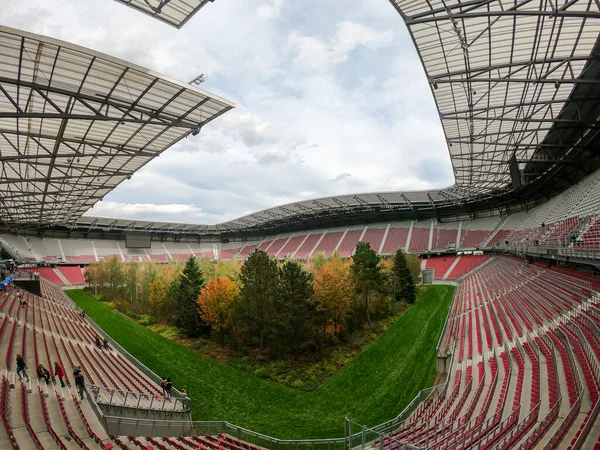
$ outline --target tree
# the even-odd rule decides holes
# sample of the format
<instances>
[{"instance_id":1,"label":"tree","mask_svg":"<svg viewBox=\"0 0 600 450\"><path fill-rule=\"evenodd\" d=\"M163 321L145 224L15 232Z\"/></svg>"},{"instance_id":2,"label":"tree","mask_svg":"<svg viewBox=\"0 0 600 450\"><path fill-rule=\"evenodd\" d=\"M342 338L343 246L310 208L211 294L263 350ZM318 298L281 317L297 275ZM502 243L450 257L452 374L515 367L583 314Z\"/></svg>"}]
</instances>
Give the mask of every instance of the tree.
<instances>
[{"instance_id":1,"label":"tree","mask_svg":"<svg viewBox=\"0 0 600 450\"><path fill-rule=\"evenodd\" d=\"M288 259L279 270L279 291L276 300L275 309L277 313L277 321L275 325L274 342L280 353L290 352L298 353L310 346L314 343L312 339L317 316L317 302L313 297L314 292L312 284L313 275L305 270L300 262Z\"/></svg>"},{"instance_id":2,"label":"tree","mask_svg":"<svg viewBox=\"0 0 600 450\"><path fill-rule=\"evenodd\" d=\"M312 261L313 268L314 272L321 269L323 265L327 263L327 258L324 252L318 252L314 257Z\"/></svg>"},{"instance_id":3,"label":"tree","mask_svg":"<svg viewBox=\"0 0 600 450\"><path fill-rule=\"evenodd\" d=\"M314 293L313 297L317 303L317 310L323 313L324 318L323 322L324 330L327 335L334 336L338 335L347 327L347 320L351 313L352 297L354 289L353 282L348 263L339 257L334 256L331 260L322 265L320 269L315 272L313 284Z\"/></svg>"},{"instance_id":4,"label":"tree","mask_svg":"<svg viewBox=\"0 0 600 450\"><path fill-rule=\"evenodd\" d=\"M236 282L225 276L221 276L208 282L201 290L198 302L202 319L222 336L227 330L231 329L233 322L233 315L235 302L239 296L240 290Z\"/></svg>"},{"instance_id":5,"label":"tree","mask_svg":"<svg viewBox=\"0 0 600 450\"><path fill-rule=\"evenodd\" d=\"M398 249L395 254L393 260L392 272L394 279L394 296L397 302L403 299L409 303L414 303L416 298L416 293L415 282L408 266L406 256L402 249Z\"/></svg>"},{"instance_id":6,"label":"tree","mask_svg":"<svg viewBox=\"0 0 600 450\"><path fill-rule=\"evenodd\" d=\"M260 349L264 349L268 339L273 331L274 318L276 314L273 307L277 298L278 290L279 273L277 262L269 258L266 252L256 249L249 255L240 272L240 280L242 285L240 289L240 299L238 303L237 313L241 324L248 330L249 334L257 338Z\"/></svg>"},{"instance_id":7,"label":"tree","mask_svg":"<svg viewBox=\"0 0 600 450\"><path fill-rule=\"evenodd\" d=\"M421 261L417 255L406 255L407 265L412 276L414 283L417 284L421 281Z\"/></svg>"},{"instance_id":8,"label":"tree","mask_svg":"<svg viewBox=\"0 0 600 450\"><path fill-rule=\"evenodd\" d=\"M177 278L176 301L176 325L189 337L197 337L206 329L205 325L198 311L198 305L197 303L200 292L205 283L202 272L199 267L196 258L192 256L186 262L182 272Z\"/></svg>"},{"instance_id":9,"label":"tree","mask_svg":"<svg viewBox=\"0 0 600 450\"><path fill-rule=\"evenodd\" d=\"M370 302L372 293L381 291L382 275L380 264L380 258L375 251L371 248L369 243L362 242L358 242L354 254L351 267L354 278L356 290L357 294L362 297L368 323L371 324L370 311Z\"/></svg>"}]
</instances>

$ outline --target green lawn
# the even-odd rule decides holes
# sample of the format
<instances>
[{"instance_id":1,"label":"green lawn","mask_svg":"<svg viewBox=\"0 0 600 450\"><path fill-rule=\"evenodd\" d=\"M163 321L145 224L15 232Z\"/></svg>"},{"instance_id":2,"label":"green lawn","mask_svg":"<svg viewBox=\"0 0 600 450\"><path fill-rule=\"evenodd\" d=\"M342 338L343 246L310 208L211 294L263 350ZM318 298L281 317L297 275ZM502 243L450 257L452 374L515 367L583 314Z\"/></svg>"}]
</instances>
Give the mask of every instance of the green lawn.
<instances>
[{"instance_id":1,"label":"green lawn","mask_svg":"<svg viewBox=\"0 0 600 450\"><path fill-rule=\"evenodd\" d=\"M348 365L313 392L302 392L261 379L206 357L190 349L157 334L121 315L79 290L71 290L66 293L100 326L126 349L156 373L172 379L177 389L186 388L192 401L194 420L226 420L237 425L283 439L300 439L338 437L343 436L344 417L349 417L362 424L373 426L396 416L418 391L432 385L435 374L435 350L454 290L452 286L431 286L415 305L411 306L390 329Z\"/></svg>"}]
</instances>

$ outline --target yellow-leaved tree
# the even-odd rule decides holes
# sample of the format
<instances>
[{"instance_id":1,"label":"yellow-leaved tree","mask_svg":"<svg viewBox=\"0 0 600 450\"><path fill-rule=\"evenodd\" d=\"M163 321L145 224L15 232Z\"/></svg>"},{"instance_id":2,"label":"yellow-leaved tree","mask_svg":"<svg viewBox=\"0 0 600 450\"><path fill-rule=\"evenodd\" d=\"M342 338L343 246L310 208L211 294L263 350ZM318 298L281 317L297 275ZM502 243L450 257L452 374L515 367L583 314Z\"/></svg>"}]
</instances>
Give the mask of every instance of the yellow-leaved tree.
<instances>
[{"instance_id":1,"label":"yellow-leaved tree","mask_svg":"<svg viewBox=\"0 0 600 450\"><path fill-rule=\"evenodd\" d=\"M239 296L240 290L238 283L225 276L220 276L215 279L209 281L202 289L198 301L200 314L204 322L210 325L213 330L223 335L232 328L233 322L233 317L234 303Z\"/></svg>"},{"instance_id":2,"label":"yellow-leaved tree","mask_svg":"<svg viewBox=\"0 0 600 450\"><path fill-rule=\"evenodd\" d=\"M317 310L322 312L325 316L325 333L330 336L338 336L346 327L346 321L350 314L354 289L353 281L349 263L335 254L330 260L322 264L320 268L315 271L313 284L314 292L314 298L318 303Z\"/></svg>"}]
</instances>

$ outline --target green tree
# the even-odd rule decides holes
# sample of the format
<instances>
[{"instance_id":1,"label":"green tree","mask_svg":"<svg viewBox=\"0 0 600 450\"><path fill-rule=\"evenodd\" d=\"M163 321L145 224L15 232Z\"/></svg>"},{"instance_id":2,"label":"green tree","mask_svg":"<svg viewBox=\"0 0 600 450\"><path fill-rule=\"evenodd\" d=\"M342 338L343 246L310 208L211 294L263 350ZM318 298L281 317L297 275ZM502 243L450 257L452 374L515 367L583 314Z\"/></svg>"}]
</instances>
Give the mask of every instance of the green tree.
<instances>
[{"instance_id":1,"label":"green tree","mask_svg":"<svg viewBox=\"0 0 600 450\"><path fill-rule=\"evenodd\" d=\"M249 255L240 272L240 281L242 285L240 291L240 298L237 309L237 313L240 324L248 331L249 335L257 338L260 349L264 349L272 332L276 314L274 307L278 293L279 270L276 261L270 258L266 252L256 249Z\"/></svg>"},{"instance_id":2,"label":"green tree","mask_svg":"<svg viewBox=\"0 0 600 450\"><path fill-rule=\"evenodd\" d=\"M392 271L392 275L394 278L394 297L396 301L400 301L402 299L409 303L414 303L416 296L415 282L407 263L407 258L402 249L398 249L394 255Z\"/></svg>"},{"instance_id":3,"label":"green tree","mask_svg":"<svg viewBox=\"0 0 600 450\"><path fill-rule=\"evenodd\" d=\"M324 252L318 252L314 257L312 262L313 264L313 270L316 271L320 270L327 261L328 260Z\"/></svg>"},{"instance_id":4,"label":"green tree","mask_svg":"<svg viewBox=\"0 0 600 450\"><path fill-rule=\"evenodd\" d=\"M277 321L275 325L274 343L280 355L289 351L296 354L301 352L314 344L314 329L318 314L317 309L317 302L313 297L313 275L305 270L300 262L292 260L287 260L280 269L279 282L279 291L276 300Z\"/></svg>"},{"instance_id":5,"label":"green tree","mask_svg":"<svg viewBox=\"0 0 600 450\"><path fill-rule=\"evenodd\" d=\"M369 243L362 242L358 242L353 256L351 269L354 277L356 290L357 294L361 297L364 302L364 307L368 323L371 324L370 309L371 295L381 291L382 277L382 273L380 265L380 258L375 251L371 248Z\"/></svg>"},{"instance_id":6,"label":"green tree","mask_svg":"<svg viewBox=\"0 0 600 450\"><path fill-rule=\"evenodd\" d=\"M421 261L417 255L406 255L407 265L412 276L414 283L417 284L420 282L421 276Z\"/></svg>"},{"instance_id":7,"label":"green tree","mask_svg":"<svg viewBox=\"0 0 600 450\"><path fill-rule=\"evenodd\" d=\"M196 258L192 256L186 262L182 271L177 278L177 287L175 292L177 304L176 305L176 325L189 337L196 337L208 330L199 313L197 301L201 290L205 283L203 275L198 265Z\"/></svg>"}]
</instances>

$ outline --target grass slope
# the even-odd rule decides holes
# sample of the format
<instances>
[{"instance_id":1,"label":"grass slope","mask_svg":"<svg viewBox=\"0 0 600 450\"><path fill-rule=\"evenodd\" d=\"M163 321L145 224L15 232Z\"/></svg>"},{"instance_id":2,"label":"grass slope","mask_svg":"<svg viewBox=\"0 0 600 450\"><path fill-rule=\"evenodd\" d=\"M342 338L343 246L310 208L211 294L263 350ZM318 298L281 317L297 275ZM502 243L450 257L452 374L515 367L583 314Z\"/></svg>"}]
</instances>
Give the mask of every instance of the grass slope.
<instances>
[{"instance_id":1,"label":"grass slope","mask_svg":"<svg viewBox=\"0 0 600 450\"><path fill-rule=\"evenodd\" d=\"M435 375L435 350L454 290L452 286L431 286L416 304L409 308L392 327L354 360L315 391L309 393L297 391L256 377L211 359L153 332L112 310L105 305L79 290L71 290L66 293L102 328L132 354L159 375L171 377L177 388L186 388L191 399L195 420L222 420L279 438L290 439L326 438L343 436L343 417L350 417L359 423L372 426L394 417L422 389L431 386Z\"/></svg>"}]
</instances>

